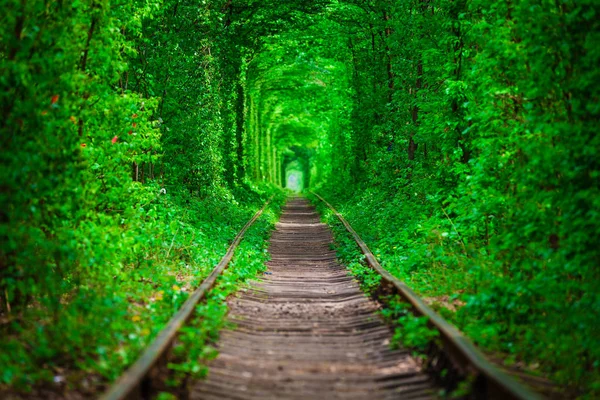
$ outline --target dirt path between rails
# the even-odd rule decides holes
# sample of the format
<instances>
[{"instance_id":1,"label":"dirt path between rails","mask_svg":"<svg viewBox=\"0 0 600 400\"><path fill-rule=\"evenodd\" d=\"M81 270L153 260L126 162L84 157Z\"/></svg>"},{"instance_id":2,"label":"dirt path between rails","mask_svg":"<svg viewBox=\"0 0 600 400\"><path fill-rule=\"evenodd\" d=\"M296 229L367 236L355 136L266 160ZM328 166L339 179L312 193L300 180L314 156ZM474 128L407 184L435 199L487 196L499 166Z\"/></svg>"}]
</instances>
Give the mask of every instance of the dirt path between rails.
<instances>
[{"instance_id":1,"label":"dirt path between rails","mask_svg":"<svg viewBox=\"0 0 600 400\"><path fill-rule=\"evenodd\" d=\"M230 309L229 320L237 325L236 329L222 331L218 345L219 357L209 363L208 379L192 384L190 395L192 399L420 399L436 398L436 390L430 378L422 371L407 350L391 350L389 345L392 335L391 329L385 325L377 313L378 305L363 294L357 283L336 260L335 252L331 250L332 236L328 227L321 223L313 207L304 198L290 198L270 242L271 259L268 271L261 280L228 301Z\"/></svg>"}]
</instances>

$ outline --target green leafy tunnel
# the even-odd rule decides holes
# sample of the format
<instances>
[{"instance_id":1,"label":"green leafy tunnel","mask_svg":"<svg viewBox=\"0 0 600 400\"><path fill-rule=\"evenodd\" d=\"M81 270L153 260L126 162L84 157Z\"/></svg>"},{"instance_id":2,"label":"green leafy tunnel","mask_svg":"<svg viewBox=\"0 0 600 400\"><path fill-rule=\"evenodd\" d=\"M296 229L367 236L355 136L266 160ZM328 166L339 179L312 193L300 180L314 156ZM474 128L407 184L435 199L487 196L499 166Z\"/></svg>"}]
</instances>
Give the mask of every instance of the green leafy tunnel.
<instances>
[{"instance_id":1,"label":"green leafy tunnel","mask_svg":"<svg viewBox=\"0 0 600 400\"><path fill-rule=\"evenodd\" d=\"M108 382L127 365L186 295L176 288L198 284L243 223L268 198L286 188L296 192L316 191L330 199L346 216L391 273L405 281L484 349L580 393L600 394L599 308L600 304L600 188L600 136L596 134L600 107L600 9L597 1L485 0L148 0L4 1L0 36L1 190L0 203L0 335L0 383L4 389L30 389L53 378L41 365L92 370Z\"/></svg>"}]
</instances>

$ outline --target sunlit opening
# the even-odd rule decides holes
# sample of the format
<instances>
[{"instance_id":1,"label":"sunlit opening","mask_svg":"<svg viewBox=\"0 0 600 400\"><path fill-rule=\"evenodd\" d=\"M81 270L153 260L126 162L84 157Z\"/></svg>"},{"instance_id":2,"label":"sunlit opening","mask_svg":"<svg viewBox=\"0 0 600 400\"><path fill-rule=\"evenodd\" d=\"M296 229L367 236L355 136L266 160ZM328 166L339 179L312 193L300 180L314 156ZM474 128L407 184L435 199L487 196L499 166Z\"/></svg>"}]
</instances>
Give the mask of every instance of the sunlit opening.
<instances>
[{"instance_id":1,"label":"sunlit opening","mask_svg":"<svg viewBox=\"0 0 600 400\"><path fill-rule=\"evenodd\" d=\"M286 188L291 190L295 192L301 192L304 188L304 173L302 169L302 165L297 161L292 161L286 168L286 178L285 180L286 184Z\"/></svg>"}]
</instances>

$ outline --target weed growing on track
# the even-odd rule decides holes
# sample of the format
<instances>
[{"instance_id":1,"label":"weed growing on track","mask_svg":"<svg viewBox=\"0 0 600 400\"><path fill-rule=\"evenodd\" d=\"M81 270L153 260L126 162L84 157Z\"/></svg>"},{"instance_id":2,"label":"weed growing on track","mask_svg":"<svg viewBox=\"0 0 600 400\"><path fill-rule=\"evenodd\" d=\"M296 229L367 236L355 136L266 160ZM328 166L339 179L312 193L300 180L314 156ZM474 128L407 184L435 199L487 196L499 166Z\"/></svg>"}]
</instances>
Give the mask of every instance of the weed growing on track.
<instances>
[{"instance_id":1,"label":"weed growing on track","mask_svg":"<svg viewBox=\"0 0 600 400\"><path fill-rule=\"evenodd\" d=\"M208 294L206 300L199 305L191 321L183 328L173 349L174 360L167 366L173 372L169 378L167 384L172 387L179 387L183 382L187 382L191 379L201 379L209 373L206 363L216 357L219 352L212 346L218 339L219 331L229 326L225 318L228 312L226 299L245 286L251 280L266 270L266 263L269 259L268 246L268 241L275 224L278 220L284 197L281 192L274 199L272 203L258 220L249 228L237 249L229 266L218 279L216 285Z\"/></svg>"},{"instance_id":2,"label":"weed growing on track","mask_svg":"<svg viewBox=\"0 0 600 400\"><path fill-rule=\"evenodd\" d=\"M384 306L380 313L388 323L394 326L394 335L390 344L394 349L403 346L413 349L418 357L423 357L423 353L429 344L439 336L439 332L427 326L428 317L417 317L410 310L410 305L402 300L398 295L393 296L386 296L379 299ZM366 264L364 256L349 233L333 212L320 201L312 196L308 196L317 207L318 212L322 215L324 222L328 224L333 232L335 242L334 245L338 258L358 281L362 290L369 295L375 295L381 279L380 275Z\"/></svg>"}]
</instances>

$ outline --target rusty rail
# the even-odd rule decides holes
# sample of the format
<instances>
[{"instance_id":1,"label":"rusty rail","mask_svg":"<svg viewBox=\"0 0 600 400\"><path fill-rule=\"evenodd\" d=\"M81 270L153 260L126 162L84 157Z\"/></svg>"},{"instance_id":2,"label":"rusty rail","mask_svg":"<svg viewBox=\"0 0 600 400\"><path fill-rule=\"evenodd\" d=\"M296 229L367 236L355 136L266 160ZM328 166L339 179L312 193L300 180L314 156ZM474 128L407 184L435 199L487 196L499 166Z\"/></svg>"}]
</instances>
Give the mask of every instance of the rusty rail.
<instances>
[{"instance_id":1,"label":"rusty rail","mask_svg":"<svg viewBox=\"0 0 600 400\"><path fill-rule=\"evenodd\" d=\"M335 208L317 193L311 192L332 210L337 217L353 237L365 256L368 264L411 305L416 313L429 319L430 324L439 331L442 344L441 350L462 373L474 377L474 391L473 395L477 398L507 400L515 399L524 400L534 400L541 399L541 397L493 365L474 344L452 325L447 322L421 300L417 294L404 283L393 276L381 266L368 247L350 225Z\"/></svg>"},{"instance_id":2,"label":"rusty rail","mask_svg":"<svg viewBox=\"0 0 600 400\"><path fill-rule=\"evenodd\" d=\"M237 235L224 256L210 274L190 296L179 310L171 319L165 327L151 343L137 360L99 399L104 400L140 399L146 397L149 375L158 362L166 353L176 336L179 329L192 315L196 306L205 295L214 285L217 279L228 265L233 256L235 250L241 241L246 231L262 214L272 199L271 197L264 205L245 225Z\"/></svg>"}]
</instances>

